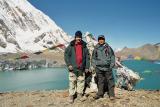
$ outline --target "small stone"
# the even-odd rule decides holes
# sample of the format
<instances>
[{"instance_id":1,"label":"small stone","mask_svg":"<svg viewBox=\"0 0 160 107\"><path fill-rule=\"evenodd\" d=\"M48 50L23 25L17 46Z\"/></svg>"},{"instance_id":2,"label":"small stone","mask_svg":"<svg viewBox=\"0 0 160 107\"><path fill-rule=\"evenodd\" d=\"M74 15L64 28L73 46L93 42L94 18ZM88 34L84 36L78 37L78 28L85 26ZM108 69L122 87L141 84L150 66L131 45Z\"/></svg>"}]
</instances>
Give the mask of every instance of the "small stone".
<instances>
[{"instance_id":1,"label":"small stone","mask_svg":"<svg viewBox=\"0 0 160 107\"><path fill-rule=\"evenodd\" d=\"M109 104L104 104L105 107L109 107Z\"/></svg>"},{"instance_id":2,"label":"small stone","mask_svg":"<svg viewBox=\"0 0 160 107\"><path fill-rule=\"evenodd\" d=\"M147 98L145 96L141 96L141 98Z\"/></svg>"},{"instance_id":3,"label":"small stone","mask_svg":"<svg viewBox=\"0 0 160 107\"><path fill-rule=\"evenodd\" d=\"M40 97L45 97L45 95L40 95Z\"/></svg>"},{"instance_id":4,"label":"small stone","mask_svg":"<svg viewBox=\"0 0 160 107\"><path fill-rule=\"evenodd\" d=\"M125 99L128 101L130 101L130 99L128 98Z\"/></svg>"}]
</instances>

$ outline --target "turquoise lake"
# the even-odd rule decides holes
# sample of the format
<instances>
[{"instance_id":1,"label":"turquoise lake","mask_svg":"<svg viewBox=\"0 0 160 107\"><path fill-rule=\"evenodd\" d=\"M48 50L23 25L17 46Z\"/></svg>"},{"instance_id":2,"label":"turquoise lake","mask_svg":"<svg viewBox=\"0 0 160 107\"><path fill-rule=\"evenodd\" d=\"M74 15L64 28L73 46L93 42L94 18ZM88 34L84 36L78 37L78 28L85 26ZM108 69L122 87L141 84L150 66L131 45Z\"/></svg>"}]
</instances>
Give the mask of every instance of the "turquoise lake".
<instances>
[{"instance_id":1,"label":"turquoise lake","mask_svg":"<svg viewBox=\"0 0 160 107\"><path fill-rule=\"evenodd\" d=\"M141 61L131 60L127 60L129 61L124 61L123 64L127 66L129 68L139 73L139 74L143 79L140 81L139 82L136 86L135 88L138 89L156 90L159 89L160 91L160 63L154 63L150 61Z\"/></svg>"},{"instance_id":2,"label":"turquoise lake","mask_svg":"<svg viewBox=\"0 0 160 107\"><path fill-rule=\"evenodd\" d=\"M69 81L68 80L68 72L66 68L42 68L44 69L40 69L21 71L16 71L0 72L0 92L17 91L24 91L43 90L54 90L67 89ZM160 64L147 61L141 61L127 60L129 61L124 61L123 64L127 66L129 68L139 73L140 75L143 79L139 82L137 84L135 88L136 89L142 89L153 90L160 89Z\"/></svg>"},{"instance_id":3,"label":"turquoise lake","mask_svg":"<svg viewBox=\"0 0 160 107\"><path fill-rule=\"evenodd\" d=\"M56 90L63 89L67 89L68 87L68 79L67 75L68 75L67 69L63 68L44 68L42 69L38 69L27 71L29 70L23 71L19 71L11 72L13 71L5 72L0 72L0 92L11 91L23 91L40 90L49 90L58 89Z\"/></svg>"}]
</instances>

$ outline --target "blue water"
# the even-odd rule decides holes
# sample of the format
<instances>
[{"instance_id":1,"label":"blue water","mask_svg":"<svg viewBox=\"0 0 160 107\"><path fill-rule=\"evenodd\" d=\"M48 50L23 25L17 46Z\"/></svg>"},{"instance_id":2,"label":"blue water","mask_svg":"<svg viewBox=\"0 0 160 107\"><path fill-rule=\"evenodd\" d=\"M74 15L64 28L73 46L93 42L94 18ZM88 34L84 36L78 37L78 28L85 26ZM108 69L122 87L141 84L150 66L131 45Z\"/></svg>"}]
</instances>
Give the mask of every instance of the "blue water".
<instances>
[{"instance_id":1,"label":"blue water","mask_svg":"<svg viewBox=\"0 0 160 107\"><path fill-rule=\"evenodd\" d=\"M153 90L160 89L160 64L158 64L148 61L141 61L131 60L127 60L129 61L124 61L123 64L127 66L129 68L137 72L138 72L141 77L142 78L144 78L140 81L139 81L135 88L138 89L142 89Z\"/></svg>"},{"instance_id":2,"label":"blue water","mask_svg":"<svg viewBox=\"0 0 160 107\"><path fill-rule=\"evenodd\" d=\"M41 90L48 90L63 89L67 89L68 87L69 82L68 79L68 72L66 68L42 68L44 69L40 69L21 71L17 71L13 72L13 71L4 72L0 72L0 92L13 91L22 91ZM150 90L160 89L160 64L156 64L148 61L141 61L127 60L129 61L124 61L123 64L125 65L129 68L139 73L140 75L140 76L144 79L139 82L138 83L135 88L138 89L152 89Z\"/></svg>"},{"instance_id":3,"label":"blue water","mask_svg":"<svg viewBox=\"0 0 160 107\"><path fill-rule=\"evenodd\" d=\"M63 89L67 89L68 87L68 73L66 69L64 68L45 68L43 69L38 69L27 71L29 70L24 71L20 71L12 72L13 71L5 72L0 72L0 92L13 91L23 91L38 90L42 90Z\"/></svg>"}]
</instances>

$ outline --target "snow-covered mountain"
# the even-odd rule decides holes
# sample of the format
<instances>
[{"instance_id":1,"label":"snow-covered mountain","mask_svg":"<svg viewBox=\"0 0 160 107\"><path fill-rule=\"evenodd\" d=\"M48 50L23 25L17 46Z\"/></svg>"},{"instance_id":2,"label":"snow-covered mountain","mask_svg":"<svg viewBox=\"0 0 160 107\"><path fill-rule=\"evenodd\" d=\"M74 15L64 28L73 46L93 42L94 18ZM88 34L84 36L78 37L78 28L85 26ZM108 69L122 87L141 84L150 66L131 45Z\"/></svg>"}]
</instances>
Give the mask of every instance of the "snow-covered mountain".
<instances>
[{"instance_id":1,"label":"snow-covered mountain","mask_svg":"<svg viewBox=\"0 0 160 107\"><path fill-rule=\"evenodd\" d=\"M113 50L116 52L118 52L122 50L122 48L117 48Z\"/></svg>"},{"instance_id":2,"label":"snow-covered mountain","mask_svg":"<svg viewBox=\"0 0 160 107\"><path fill-rule=\"evenodd\" d=\"M20 51L28 51L30 52L42 50L45 48L43 47L49 47L58 44L65 44L70 41L70 36L63 31L60 27L56 25L57 24L42 12L34 7L26 0L0 0L0 53L5 52L12 52L12 53Z\"/></svg>"}]
</instances>

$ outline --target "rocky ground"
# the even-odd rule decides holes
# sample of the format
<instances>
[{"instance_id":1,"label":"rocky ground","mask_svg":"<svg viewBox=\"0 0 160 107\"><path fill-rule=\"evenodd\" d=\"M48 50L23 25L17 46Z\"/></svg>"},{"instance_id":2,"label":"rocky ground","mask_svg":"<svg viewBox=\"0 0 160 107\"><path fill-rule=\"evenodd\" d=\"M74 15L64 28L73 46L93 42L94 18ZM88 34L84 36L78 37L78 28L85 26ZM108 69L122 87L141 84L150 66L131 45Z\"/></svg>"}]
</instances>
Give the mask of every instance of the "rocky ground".
<instances>
[{"instance_id":1,"label":"rocky ground","mask_svg":"<svg viewBox=\"0 0 160 107\"><path fill-rule=\"evenodd\" d=\"M117 92L116 90L116 96L117 96L121 99L117 99L113 101L110 101L107 95L103 98L96 100L95 100L91 97L95 95L95 93L93 93L88 96L86 101L82 102L80 102L76 100L75 101L73 104L69 104L67 101L68 97L68 92L66 91L43 91L25 92L19 92L5 93L1 93L0 96L0 107L160 107L160 92L159 90L155 91L147 91L143 90L129 91L119 90L119 88Z\"/></svg>"}]
</instances>

